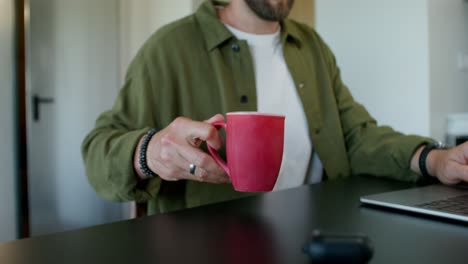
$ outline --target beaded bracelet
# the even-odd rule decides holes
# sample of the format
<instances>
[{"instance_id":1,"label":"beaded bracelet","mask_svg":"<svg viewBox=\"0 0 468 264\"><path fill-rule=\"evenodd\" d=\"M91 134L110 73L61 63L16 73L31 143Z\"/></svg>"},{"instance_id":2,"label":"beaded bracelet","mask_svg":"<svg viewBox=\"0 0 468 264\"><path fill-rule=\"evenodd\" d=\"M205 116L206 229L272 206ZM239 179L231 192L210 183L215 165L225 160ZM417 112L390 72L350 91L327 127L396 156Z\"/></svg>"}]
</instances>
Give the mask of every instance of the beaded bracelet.
<instances>
[{"instance_id":1,"label":"beaded bracelet","mask_svg":"<svg viewBox=\"0 0 468 264\"><path fill-rule=\"evenodd\" d=\"M151 139L158 131L155 127L149 131L147 133L144 137L140 147L139 156L139 163L140 169L146 177L154 177L157 175L148 167L147 162L147 151L148 145Z\"/></svg>"}]
</instances>

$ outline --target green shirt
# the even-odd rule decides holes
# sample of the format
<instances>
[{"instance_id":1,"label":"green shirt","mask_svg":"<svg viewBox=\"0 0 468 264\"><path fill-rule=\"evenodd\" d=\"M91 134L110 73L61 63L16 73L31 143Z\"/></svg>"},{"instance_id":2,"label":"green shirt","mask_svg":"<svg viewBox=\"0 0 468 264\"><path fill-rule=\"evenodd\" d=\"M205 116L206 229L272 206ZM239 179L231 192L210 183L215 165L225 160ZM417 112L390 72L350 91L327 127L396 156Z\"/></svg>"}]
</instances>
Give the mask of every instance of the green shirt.
<instances>
[{"instance_id":1,"label":"green shirt","mask_svg":"<svg viewBox=\"0 0 468 264\"><path fill-rule=\"evenodd\" d=\"M140 138L151 128L164 128L180 115L197 120L204 120L216 114L237 111L256 111L257 104L254 69L248 45L245 41L236 39L218 19L213 3L207 1L192 15L170 24L157 31L143 46L129 67L125 82L112 109L104 113L97 119L95 127L83 142L82 151L89 181L98 194L107 199L115 201L148 201L149 213L166 212L241 197L247 194L235 192L230 184L212 184L189 181L167 182L158 177L140 182L133 167L134 152ZM328 179L336 179L358 174L367 174L404 180L415 180L419 177L410 170L410 160L416 148L429 140L423 137L402 135L389 127L379 126L362 105L354 101L348 89L342 82L334 56L328 47L313 29L291 20L285 20L282 24L281 39L285 60L294 81L306 115L311 141L323 164Z\"/></svg>"}]
</instances>

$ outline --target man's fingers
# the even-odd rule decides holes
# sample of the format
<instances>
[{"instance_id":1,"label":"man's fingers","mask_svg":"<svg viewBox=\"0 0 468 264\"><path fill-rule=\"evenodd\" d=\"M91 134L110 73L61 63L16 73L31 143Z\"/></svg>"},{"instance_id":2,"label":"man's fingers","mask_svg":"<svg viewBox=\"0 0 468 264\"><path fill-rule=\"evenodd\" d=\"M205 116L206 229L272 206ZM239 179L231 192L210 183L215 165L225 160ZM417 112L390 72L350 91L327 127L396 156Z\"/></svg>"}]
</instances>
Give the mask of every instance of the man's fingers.
<instances>
[{"instance_id":1,"label":"man's fingers","mask_svg":"<svg viewBox=\"0 0 468 264\"><path fill-rule=\"evenodd\" d=\"M203 181L208 181L213 182L211 181L230 182L226 175L224 171L217 164L211 156L196 148L186 147L178 145L176 146L177 150L181 157L187 161L186 166L188 171L189 165L193 164L197 167L195 171L196 175L202 178ZM202 170L201 175L197 175L197 171L200 169ZM221 179L218 179L219 175L221 175Z\"/></svg>"},{"instance_id":2,"label":"man's fingers","mask_svg":"<svg viewBox=\"0 0 468 264\"><path fill-rule=\"evenodd\" d=\"M224 116L220 114L217 114L215 115L209 119L204 121L205 122L211 124L216 123L214 122L219 122L224 121Z\"/></svg>"},{"instance_id":3,"label":"man's fingers","mask_svg":"<svg viewBox=\"0 0 468 264\"><path fill-rule=\"evenodd\" d=\"M163 140L160 155L161 160L167 169L164 171L169 178L176 178L180 179L200 181L204 182L221 183L229 182L228 178L219 166L218 167L212 158L199 149L188 145L180 145L169 140ZM194 164L195 166L194 174L190 174L190 164Z\"/></svg>"},{"instance_id":4,"label":"man's fingers","mask_svg":"<svg viewBox=\"0 0 468 264\"><path fill-rule=\"evenodd\" d=\"M465 165L455 164L453 169L455 174L456 176L457 174L457 178L466 182L468 182L468 165Z\"/></svg>"},{"instance_id":5,"label":"man's fingers","mask_svg":"<svg viewBox=\"0 0 468 264\"><path fill-rule=\"evenodd\" d=\"M205 153L198 148L202 140L206 141L209 145L215 148L220 148L222 143L221 138L217 130L210 122L215 122L224 120L223 116L218 114L203 122L194 121L188 118L180 117L173 121L170 126L166 129L166 134L160 138L160 144L158 161L164 165L161 171L161 178L168 180L180 179L193 180L214 183L228 183L230 180L225 172L216 163L211 156ZM194 164L196 168L191 173L190 164ZM161 164L155 164L156 167Z\"/></svg>"},{"instance_id":6,"label":"man's fingers","mask_svg":"<svg viewBox=\"0 0 468 264\"><path fill-rule=\"evenodd\" d=\"M178 176L176 177L180 179L202 182L213 183L229 183L230 181L229 177L223 176L215 176L220 174L212 174L203 168L195 165L194 174L190 174L190 166L191 164L187 162L183 168L178 166L177 167L176 169L171 172Z\"/></svg>"},{"instance_id":7,"label":"man's fingers","mask_svg":"<svg viewBox=\"0 0 468 264\"><path fill-rule=\"evenodd\" d=\"M183 131L185 139L189 144L193 146L198 147L200 140L206 141L209 145L216 149L220 148L222 144L221 138L216 128L208 123L204 122L194 121L188 118L178 117L171 125L175 131Z\"/></svg>"},{"instance_id":8,"label":"man's fingers","mask_svg":"<svg viewBox=\"0 0 468 264\"><path fill-rule=\"evenodd\" d=\"M204 169L200 168L195 168L194 174L190 174L190 164L186 160L176 153L170 152L162 155L162 161L155 161L155 165L157 166L158 170L158 175L163 179L167 181L189 180L202 181L206 178L207 173Z\"/></svg>"},{"instance_id":9,"label":"man's fingers","mask_svg":"<svg viewBox=\"0 0 468 264\"><path fill-rule=\"evenodd\" d=\"M215 165L216 165L209 155L205 153L199 149L195 148L186 147L178 145L179 146L176 146L178 153L186 160L190 163L195 164L196 166L204 168L209 171L215 169Z\"/></svg>"},{"instance_id":10,"label":"man's fingers","mask_svg":"<svg viewBox=\"0 0 468 264\"><path fill-rule=\"evenodd\" d=\"M194 126L189 135L189 139L194 139L194 138L202 140L207 142L207 144L216 149L217 149L221 148L222 142L221 137L218 131L215 127L210 124L202 122L195 122L198 126Z\"/></svg>"}]
</instances>

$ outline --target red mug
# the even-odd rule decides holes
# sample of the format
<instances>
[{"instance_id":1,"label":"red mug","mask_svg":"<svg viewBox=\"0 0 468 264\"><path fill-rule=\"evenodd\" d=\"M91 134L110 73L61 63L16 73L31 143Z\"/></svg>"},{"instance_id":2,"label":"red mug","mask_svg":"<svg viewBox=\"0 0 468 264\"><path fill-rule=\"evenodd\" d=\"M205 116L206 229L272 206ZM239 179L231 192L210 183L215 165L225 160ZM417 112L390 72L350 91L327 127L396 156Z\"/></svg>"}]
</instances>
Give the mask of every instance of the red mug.
<instances>
[{"instance_id":1,"label":"red mug","mask_svg":"<svg viewBox=\"0 0 468 264\"><path fill-rule=\"evenodd\" d=\"M227 114L227 122L214 122L213 124L217 129L224 128L226 131L226 162L221 158L216 150L208 146L209 151L217 163L224 169L231 179L235 190L243 192L266 192L272 190L278 177L282 161L284 140L284 127L285 117L280 115L266 114L255 112L232 112Z\"/></svg>"}]
</instances>

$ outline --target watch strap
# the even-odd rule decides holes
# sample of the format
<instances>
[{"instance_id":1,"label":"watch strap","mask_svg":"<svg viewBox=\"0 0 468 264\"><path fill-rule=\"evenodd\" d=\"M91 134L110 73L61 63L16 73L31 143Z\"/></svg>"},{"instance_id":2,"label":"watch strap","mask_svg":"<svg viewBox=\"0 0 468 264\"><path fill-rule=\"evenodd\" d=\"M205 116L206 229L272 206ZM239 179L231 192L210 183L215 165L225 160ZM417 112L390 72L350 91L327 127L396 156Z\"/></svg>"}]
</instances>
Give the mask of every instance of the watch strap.
<instances>
[{"instance_id":1,"label":"watch strap","mask_svg":"<svg viewBox=\"0 0 468 264\"><path fill-rule=\"evenodd\" d=\"M432 178L432 175L429 174L427 167L427 158L430 152L435 149L446 149L445 145L440 142L434 141L432 142L427 144L422 151L419 158L419 168L421 172L421 174L423 178Z\"/></svg>"}]
</instances>

